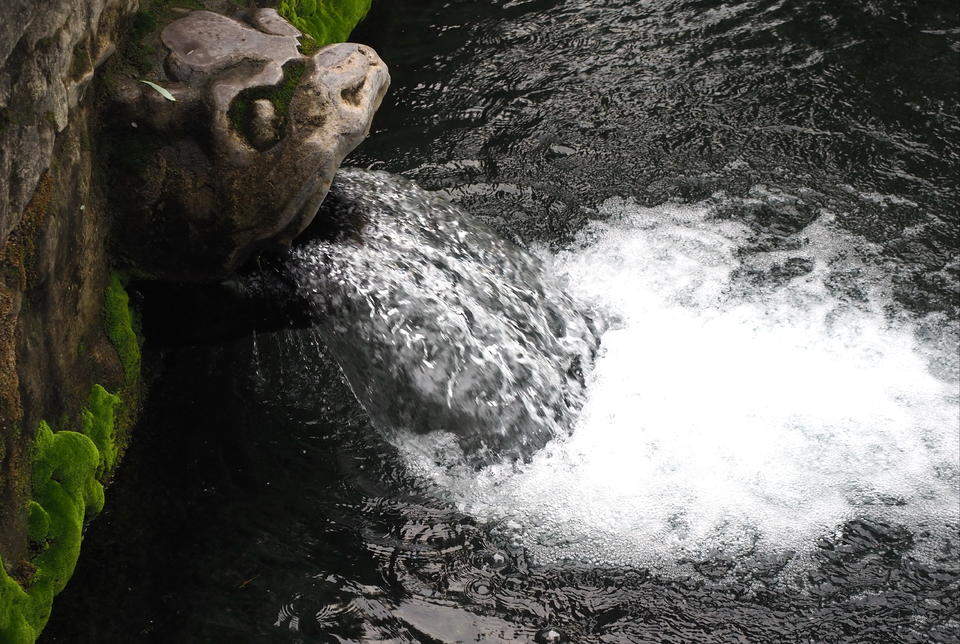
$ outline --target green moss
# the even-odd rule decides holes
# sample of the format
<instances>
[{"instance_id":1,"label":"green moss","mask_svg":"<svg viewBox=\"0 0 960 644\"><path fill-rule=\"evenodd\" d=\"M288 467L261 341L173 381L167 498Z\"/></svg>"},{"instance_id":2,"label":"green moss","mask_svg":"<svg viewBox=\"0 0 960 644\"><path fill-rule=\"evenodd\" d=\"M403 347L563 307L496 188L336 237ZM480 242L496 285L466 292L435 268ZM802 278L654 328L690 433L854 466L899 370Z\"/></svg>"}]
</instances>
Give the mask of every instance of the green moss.
<instances>
[{"instance_id":1,"label":"green moss","mask_svg":"<svg viewBox=\"0 0 960 644\"><path fill-rule=\"evenodd\" d=\"M302 49L304 53L334 43L346 41L354 28L367 14L371 6L371 0L281 0L277 11L305 35Z\"/></svg>"},{"instance_id":2,"label":"green moss","mask_svg":"<svg viewBox=\"0 0 960 644\"><path fill-rule=\"evenodd\" d=\"M104 502L102 481L116 465L120 450L117 411L123 411L131 419L138 399L140 372L140 348L134 316L120 276L113 274L105 292L104 314L105 330L117 351L124 370L125 384L121 390L124 400L97 384L93 385L86 406L80 413L80 431L54 431L43 421L36 431L32 459L31 498L26 507L28 537L32 554L30 562L17 562L15 579L0 560L0 643L27 644L35 641L49 618L54 597L64 588L72 575L79 556L84 522L102 510Z\"/></svg>"},{"instance_id":3,"label":"green moss","mask_svg":"<svg viewBox=\"0 0 960 644\"><path fill-rule=\"evenodd\" d=\"M139 378L141 359L140 344L134 326L134 317L130 305L128 296L119 274L114 272L111 277L105 292L104 311L104 321L107 335L118 353L123 368L126 385L134 385Z\"/></svg>"},{"instance_id":4,"label":"green moss","mask_svg":"<svg viewBox=\"0 0 960 644\"><path fill-rule=\"evenodd\" d=\"M40 504L32 500L28 504L28 539L32 543L38 544L43 542L49 533L50 523L50 518L49 514Z\"/></svg>"},{"instance_id":5,"label":"green moss","mask_svg":"<svg viewBox=\"0 0 960 644\"><path fill-rule=\"evenodd\" d=\"M277 86L258 87L245 90L238 95L231 104L228 114L230 121L235 129L246 137L248 141L252 138L252 121L251 114L253 102L262 99L270 100L273 105L277 118L277 126L278 132L282 132L286 124L292 99L295 91L302 79L305 71L305 64L299 61L290 61L283 66L283 78Z\"/></svg>"},{"instance_id":6,"label":"green moss","mask_svg":"<svg viewBox=\"0 0 960 644\"><path fill-rule=\"evenodd\" d=\"M72 574L79 556L84 522L102 510L104 502L103 480L116 465L120 448L118 437L118 410L131 417L137 401L141 356L135 317L119 274L113 273L104 295L104 328L116 350L123 366L125 382L119 395L112 394L99 384L93 385L86 406L80 413L80 432L66 431L53 432L46 422L40 422L34 442L30 500L26 508L28 537L33 555L30 562L21 562L17 579L11 576L0 560L0 643L26 644L34 642L48 620L54 598L66 585Z\"/></svg>"},{"instance_id":7,"label":"green moss","mask_svg":"<svg viewBox=\"0 0 960 644\"><path fill-rule=\"evenodd\" d=\"M104 491L100 481L115 466L118 452L114 434L116 409L121 403L120 397L110 393L99 385L93 385L86 409L81 413L82 433L70 431L53 432L45 422L41 422L35 437L32 476L32 498L27 507L28 538L35 555L29 563L33 576L23 584L11 577L0 562L0 642L26 643L35 641L49 617L54 596L64 588L72 574L79 556L84 522L102 510L104 503Z\"/></svg>"},{"instance_id":8,"label":"green moss","mask_svg":"<svg viewBox=\"0 0 960 644\"><path fill-rule=\"evenodd\" d=\"M84 521L100 511L104 502L103 488L96 475L102 458L93 440L83 434L69 431L53 432L46 423L41 422L36 434L34 445L32 485L33 500L28 507L28 525L31 541L39 553L31 561L34 573L27 583L21 584L10 576L0 562L0 641L20 644L34 642L49 618L53 597L63 589L72 574L79 555Z\"/></svg>"},{"instance_id":9,"label":"green moss","mask_svg":"<svg viewBox=\"0 0 960 644\"><path fill-rule=\"evenodd\" d=\"M95 384L92 389L87 408L81 411L82 433L90 438L98 449L100 456L100 463L97 474L102 477L111 471L116 464L118 451L114 438L115 420L115 410L121 403L120 397L110 393L99 384Z\"/></svg>"},{"instance_id":10,"label":"green moss","mask_svg":"<svg viewBox=\"0 0 960 644\"><path fill-rule=\"evenodd\" d=\"M143 393L142 365L141 352L142 337L139 318L131 304L124 286L127 279L117 272L113 272L104 293L104 329L120 360L124 374L123 384L112 394L98 384L93 387L85 409L80 414L79 423L85 433L93 439L102 453L100 475L107 476L115 465L128 444L130 431L135 423Z\"/></svg>"}]
</instances>

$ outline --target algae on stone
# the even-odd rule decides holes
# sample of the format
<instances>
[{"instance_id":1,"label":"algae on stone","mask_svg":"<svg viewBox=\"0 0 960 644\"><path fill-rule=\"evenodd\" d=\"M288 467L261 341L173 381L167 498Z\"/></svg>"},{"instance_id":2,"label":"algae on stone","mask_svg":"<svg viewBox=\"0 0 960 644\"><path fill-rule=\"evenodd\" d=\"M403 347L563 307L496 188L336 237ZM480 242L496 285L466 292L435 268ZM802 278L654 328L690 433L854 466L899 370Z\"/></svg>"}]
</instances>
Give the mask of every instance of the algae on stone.
<instances>
[{"instance_id":1,"label":"algae on stone","mask_svg":"<svg viewBox=\"0 0 960 644\"><path fill-rule=\"evenodd\" d=\"M139 342L134 326L133 314L129 302L129 298L118 273L114 272L111 277L105 292L104 311L104 322L109 339L117 351L123 368L126 384L133 384L139 377L141 354Z\"/></svg>"},{"instance_id":2,"label":"algae on stone","mask_svg":"<svg viewBox=\"0 0 960 644\"><path fill-rule=\"evenodd\" d=\"M0 562L0 641L20 644L34 642L49 618L54 596L65 587L72 574L79 555L84 522L102 509L104 502L103 487L96 477L102 457L93 440L84 434L70 431L53 432L45 422L41 422L37 430L34 445L32 484L33 499L28 508L29 539L36 554L31 561L34 571L30 579L23 585L8 575Z\"/></svg>"},{"instance_id":3,"label":"algae on stone","mask_svg":"<svg viewBox=\"0 0 960 644\"><path fill-rule=\"evenodd\" d=\"M371 6L371 0L282 0L277 8L279 14L285 18L306 36L303 48L305 54L321 47L334 43L346 41L354 28L367 14Z\"/></svg>"}]
</instances>

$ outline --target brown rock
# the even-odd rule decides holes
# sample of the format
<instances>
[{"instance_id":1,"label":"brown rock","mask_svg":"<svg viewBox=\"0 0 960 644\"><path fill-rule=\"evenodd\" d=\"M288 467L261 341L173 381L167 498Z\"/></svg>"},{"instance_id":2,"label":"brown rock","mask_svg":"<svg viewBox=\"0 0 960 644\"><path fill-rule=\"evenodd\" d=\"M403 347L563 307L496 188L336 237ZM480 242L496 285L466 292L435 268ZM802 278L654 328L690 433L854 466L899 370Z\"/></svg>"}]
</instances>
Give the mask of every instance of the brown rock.
<instances>
[{"instance_id":1,"label":"brown rock","mask_svg":"<svg viewBox=\"0 0 960 644\"><path fill-rule=\"evenodd\" d=\"M163 86L178 99L173 103L145 84L127 88L118 97L122 104L121 123L136 122L138 132L125 134L153 145L140 177L122 182L123 250L139 267L157 277L181 280L214 280L231 273L260 248L289 242L310 223L341 161L365 136L389 83L387 68L371 48L345 43L328 46L310 57L299 53L296 31L272 11L259 11L250 19L259 29L211 12L196 11L166 27L161 39L170 52L166 65L171 80ZM199 190L210 198L196 198Z\"/></svg>"}]
</instances>

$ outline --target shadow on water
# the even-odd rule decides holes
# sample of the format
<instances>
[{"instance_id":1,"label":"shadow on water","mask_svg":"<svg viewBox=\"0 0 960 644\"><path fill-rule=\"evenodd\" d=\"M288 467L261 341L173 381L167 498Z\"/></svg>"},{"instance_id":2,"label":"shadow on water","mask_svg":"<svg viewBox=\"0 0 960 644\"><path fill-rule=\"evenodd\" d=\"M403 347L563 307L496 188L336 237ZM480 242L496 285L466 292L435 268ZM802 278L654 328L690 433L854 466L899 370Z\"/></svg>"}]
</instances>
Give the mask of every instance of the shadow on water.
<instances>
[{"instance_id":1,"label":"shadow on water","mask_svg":"<svg viewBox=\"0 0 960 644\"><path fill-rule=\"evenodd\" d=\"M827 529L802 557L789 551L704 549L667 567L538 565L523 546L522 528L508 520L483 521L457 508L429 480L414 475L356 402L338 367L295 304L278 314L227 289L189 293L143 287L157 376L136 439L108 493L107 510L88 529L76 575L56 603L45 642L398 641L525 641L550 624L577 642L956 641L960 577L956 526L854 518ZM636 207L714 199L717 217L738 225L739 245L728 291L763 295L816 271L820 255L806 256L808 226L830 212L836 228L865 248L890 281L891 296L878 306L889 319L909 318L950 351L956 346L960 266L956 263L960 116L958 66L960 19L954 2L746 2L595 0L461 0L413 3L379 2L355 38L374 46L390 64L394 83L369 139L351 158L352 165L389 169L443 194L509 239L561 249L586 228L610 216L609 198L629 198ZM830 298L857 303L871 274L835 266L825 283Z\"/></svg>"}]
</instances>

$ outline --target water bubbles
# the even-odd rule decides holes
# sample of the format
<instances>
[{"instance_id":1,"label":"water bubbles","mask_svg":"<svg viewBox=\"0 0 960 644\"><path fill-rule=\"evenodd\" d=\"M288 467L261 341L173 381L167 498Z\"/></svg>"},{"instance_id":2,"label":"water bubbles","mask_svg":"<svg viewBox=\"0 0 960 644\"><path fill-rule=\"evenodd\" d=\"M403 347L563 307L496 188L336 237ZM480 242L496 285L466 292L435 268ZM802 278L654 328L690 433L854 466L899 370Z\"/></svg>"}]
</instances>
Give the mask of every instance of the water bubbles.
<instances>
[{"instance_id":1,"label":"water bubbles","mask_svg":"<svg viewBox=\"0 0 960 644\"><path fill-rule=\"evenodd\" d=\"M569 641L563 634L561 631L552 627L546 627L537 632L533 641L537 644L562 644Z\"/></svg>"},{"instance_id":2,"label":"water bubbles","mask_svg":"<svg viewBox=\"0 0 960 644\"><path fill-rule=\"evenodd\" d=\"M818 536L858 516L875 516L904 523L957 521L958 435L957 382L943 365L956 358L956 339L950 330L891 313L890 278L873 247L856 237L836 232L832 212L811 210L798 198L758 187L745 201L718 196L700 204L645 208L625 199L610 199L570 248L543 258L576 298L614 321L602 337L601 351L588 378L588 395L573 435L552 441L525 466L489 466L479 472L459 472L413 459L411 463L446 489L462 507L491 522L505 548L526 550L536 562L600 565L648 565L681 559L711 562L701 575L723 577L731 559L767 552L810 551ZM777 207L805 213L802 226L783 226L776 240L757 240L751 217L778 218Z\"/></svg>"},{"instance_id":3,"label":"water bubbles","mask_svg":"<svg viewBox=\"0 0 960 644\"><path fill-rule=\"evenodd\" d=\"M480 551L476 557L475 565L484 569L492 571L500 571L507 567L510 563L510 558L506 553L491 549Z\"/></svg>"},{"instance_id":4,"label":"water bubbles","mask_svg":"<svg viewBox=\"0 0 960 644\"><path fill-rule=\"evenodd\" d=\"M891 275L878 248L836 229L836 215L821 202L760 185L742 199L718 193L704 202L645 208L628 199L609 199L568 248L534 257L489 233L442 199L386 174L347 171L337 188L349 207L323 216L361 218L366 226L307 245L292 258L291 271L322 317L320 329L364 406L395 443L410 472L431 482L446 502L485 521L506 562L649 566L665 561L703 561L701 577L722 579L732 558L812 549L817 537L852 519L867 515L908 522L917 517L956 521L958 462L956 325L913 318L893 305Z\"/></svg>"}]
</instances>

